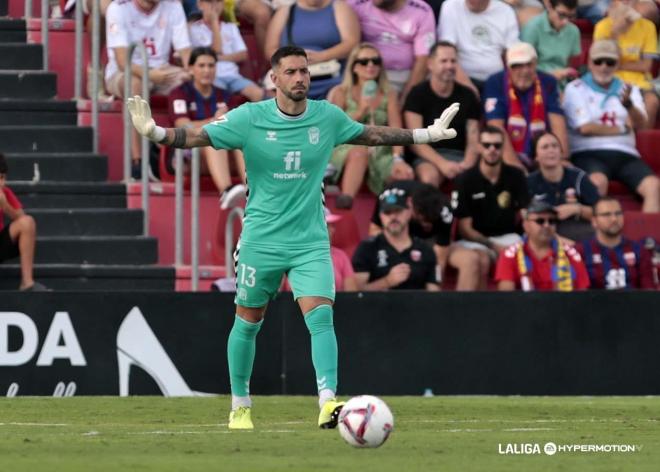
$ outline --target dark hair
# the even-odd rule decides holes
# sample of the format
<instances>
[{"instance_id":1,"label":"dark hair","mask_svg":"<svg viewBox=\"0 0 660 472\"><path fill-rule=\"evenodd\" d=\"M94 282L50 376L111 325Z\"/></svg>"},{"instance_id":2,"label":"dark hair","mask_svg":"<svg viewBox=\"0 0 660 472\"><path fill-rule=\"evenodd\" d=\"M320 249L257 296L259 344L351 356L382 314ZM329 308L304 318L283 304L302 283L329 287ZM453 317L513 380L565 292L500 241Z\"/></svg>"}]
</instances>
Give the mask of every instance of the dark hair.
<instances>
[{"instance_id":1,"label":"dark hair","mask_svg":"<svg viewBox=\"0 0 660 472\"><path fill-rule=\"evenodd\" d=\"M456 53L458 52L457 47L455 44L449 41L445 40L439 40L431 47L428 56L430 57L434 56L438 48L443 47L453 48Z\"/></svg>"},{"instance_id":2,"label":"dark hair","mask_svg":"<svg viewBox=\"0 0 660 472\"><path fill-rule=\"evenodd\" d=\"M555 10L558 5L563 5L567 8L571 10L577 9L578 5L578 0L549 0L550 2L551 7Z\"/></svg>"},{"instance_id":3,"label":"dark hair","mask_svg":"<svg viewBox=\"0 0 660 472\"><path fill-rule=\"evenodd\" d=\"M1 152L0 153L0 174L7 174L8 172L8 166L5 155Z\"/></svg>"},{"instance_id":4,"label":"dark hair","mask_svg":"<svg viewBox=\"0 0 660 472\"><path fill-rule=\"evenodd\" d=\"M593 205L592 207L595 215L596 209L599 204L603 202L616 202L620 204L618 205L621 205L618 199L612 196L607 195L603 196L600 196L597 200Z\"/></svg>"},{"instance_id":5,"label":"dark hair","mask_svg":"<svg viewBox=\"0 0 660 472\"><path fill-rule=\"evenodd\" d=\"M217 63L217 59L216 52L212 48L208 47L195 47L191 52L189 60L189 66L193 66L195 64L198 57L205 55L211 56Z\"/></svg>"},{"instance_id":6,"label":"dark hair","mask_svg":"<svg viewBox=\"0 0 660 472\"><path fill-rule=\"evenodd\" d=\"M420 215L429 223L434 224L441 216L441 212L444 205L444 201L443 196L439 189L429 184L421 184L412 191L412 205L416 213Z\"/></svg>"},{"instance_id":7,"label":"dark hair","mask_svg":"<svg viewBox=\"0 0 660 472\"><path fill-rule=\"evenodd\" d=\"M537 155L537 151L536 151L538 143L542 138L549 135L555 138L559 144L561 149L561 142L557 136L557 135L547 129L533 138L532 143L530 157L533 161Z\"/></svg>"},{"instance_id":8,"label":"dark hair","mask_svg":"<svg viewBox=\"0 0 660 472\"><path fill-rule=\"evenodd\" d=\"M272 68L277 67L282 59L289 56L300 56L306 59L308 58L304 49L300 47L287 45L279 48L275 52L271 57L270 63Z\"/></svg>"},{"instance_id":9,"label":"dark hair","mask_svg":"<svg viewBox=\"0 0 660 472\"><path fill-rule=\"evenodd\" d=\"M480 130L480 134L485 133L491 134L495 134L500 135L504 140L504 131L500 128L496 126L490 125L486 125Z\"/></svg>"}]
</instances>

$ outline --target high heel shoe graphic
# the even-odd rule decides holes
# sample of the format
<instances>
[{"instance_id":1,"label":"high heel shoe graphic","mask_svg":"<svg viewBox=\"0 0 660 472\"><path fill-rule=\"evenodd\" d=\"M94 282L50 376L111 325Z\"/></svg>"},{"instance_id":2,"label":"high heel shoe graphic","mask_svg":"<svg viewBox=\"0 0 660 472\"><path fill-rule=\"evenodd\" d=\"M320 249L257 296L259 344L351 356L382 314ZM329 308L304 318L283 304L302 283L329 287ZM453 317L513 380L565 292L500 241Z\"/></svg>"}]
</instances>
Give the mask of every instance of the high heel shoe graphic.
<instances>
[{"instance_id":1,"label":"high heel shoe graphic","mask_svg":"<svg viewBox=\"0 0 660 472\"><path fill-rule=\"evenodd\" d=\"M130 369L132 365L136 365L145 371L155 380L164 396L207 396L215 395L191 390L171 360L148 324L137 306L128 313L122 322L117 335L117 351L119 378L119 396L129 396L129 385Z\"/></svg>"}]
</instances>

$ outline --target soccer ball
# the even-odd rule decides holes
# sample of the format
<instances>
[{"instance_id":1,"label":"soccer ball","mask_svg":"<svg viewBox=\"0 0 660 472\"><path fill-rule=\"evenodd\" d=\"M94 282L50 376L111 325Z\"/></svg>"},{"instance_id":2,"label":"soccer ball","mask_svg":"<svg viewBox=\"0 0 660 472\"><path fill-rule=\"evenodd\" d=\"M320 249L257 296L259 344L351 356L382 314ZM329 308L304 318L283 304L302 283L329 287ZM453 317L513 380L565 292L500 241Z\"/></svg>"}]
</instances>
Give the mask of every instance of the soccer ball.
<instances>
[{"instance_id":1,"label":"soccer ball","mask_svg":"<svg viewBox=\"0 0 660 472\"><path fill-rule=\"evenodd\" d=\"M388 438L393 428L393 416L387 405L380 399L374 396L362 395L351 398L343 407L338 418L338 427L340 434L345 441L352 446L360 448L375 448L381 446Z\"/></svg>"}]
</instances>

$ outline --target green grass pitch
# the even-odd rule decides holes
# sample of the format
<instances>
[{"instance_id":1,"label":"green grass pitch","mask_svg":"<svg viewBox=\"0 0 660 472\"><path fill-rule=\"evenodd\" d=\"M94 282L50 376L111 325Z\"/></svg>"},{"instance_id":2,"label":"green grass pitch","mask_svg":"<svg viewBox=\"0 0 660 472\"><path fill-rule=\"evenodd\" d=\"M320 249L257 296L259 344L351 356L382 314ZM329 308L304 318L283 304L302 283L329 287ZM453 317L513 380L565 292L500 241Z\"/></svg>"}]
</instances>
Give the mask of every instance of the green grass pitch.
<instances>
[{"instance_id":1,"label":"green grass pitch","mask_svg":"<svg viewBox=\"0 0 660 472\"><path fill-rule=\"evenodd\" d=\"M660 471L660 398L654 397L383 397L393 411L395 419L394 431L384 447L370 450L354 449L343 442L336 430L320 430L316 427L317 411L316 399L311 397L255 397L253 409L254 432L229 432L226 427L228 396L210 398L104 397L43 398L33 397L0 399L0 471L233 471L391 471L404 472L427 471L581 471ZM548 456L542 450L547 442L563 445L635 445L636 452L561 452ZM541 448L538 454L502 454L526 449L533 452L535 443Z\"/></svg>"}]
</instances>

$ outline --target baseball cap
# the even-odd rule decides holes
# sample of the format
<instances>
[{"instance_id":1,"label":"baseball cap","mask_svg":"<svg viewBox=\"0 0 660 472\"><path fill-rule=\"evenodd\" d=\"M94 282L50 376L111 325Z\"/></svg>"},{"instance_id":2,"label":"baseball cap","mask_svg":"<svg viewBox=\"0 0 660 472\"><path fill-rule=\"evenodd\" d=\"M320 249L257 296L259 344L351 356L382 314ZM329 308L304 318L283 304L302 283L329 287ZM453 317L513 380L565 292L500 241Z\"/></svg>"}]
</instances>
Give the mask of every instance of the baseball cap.
<instances>
[{"instance_id":1,"label":"baseball cap","mask_svg":"<svg viewBox=\"0 0 660 472\"><path fill-rule=\"evenodd\" d=\"M589 50L589 55L590 59L608 58L618 60L619 58L619 51L618 46L616 42L612 40L598 40L593 42Z\"/></svg>"},{"instance_id":2,"label":"baseball cap","mask_svg":"<svg viewBox=\"0 0 660 472\"><path fill-rule=\"evenodd\" d=\"M393 210L408 209L407 200L408 195L406 191L396 187L395 187L384 190L379 197L379 212L387 212Z\"/></svg>"},{"instance_id":3,"label":"baseball cap","mask_svg":"<svg viewBox=\"0 0 660 472\"><path fill-rule=\"evenodd\" d=\"M326 223L335 223L342 219L343 216L338 214L334 214L326 207L324 207L324 211Z\"/></svg>"},{"instance_id":4,"label":"baseball cap","mask_svg":"<svg viewBox=\"0 0 660 472\"><path fill-rule=\"evenodd\" d=\"M557 212L554 207L554 206L543 200L533 199L526 209L528 215L538 213L551 213L557 216Z\"/></svg>"},{"instance_id":5,"label":"baseball cap","mask_svg":"<svg viewBox=\"0 0 660 472\"><path fill-rule=\"evenodd\" d=\"M522 64L526 64L537 58L537 52L531 44L524 42L517 42L509 47L506 52L506 62L509 67L513 65Z\"/></svg>"}]
</instances>

